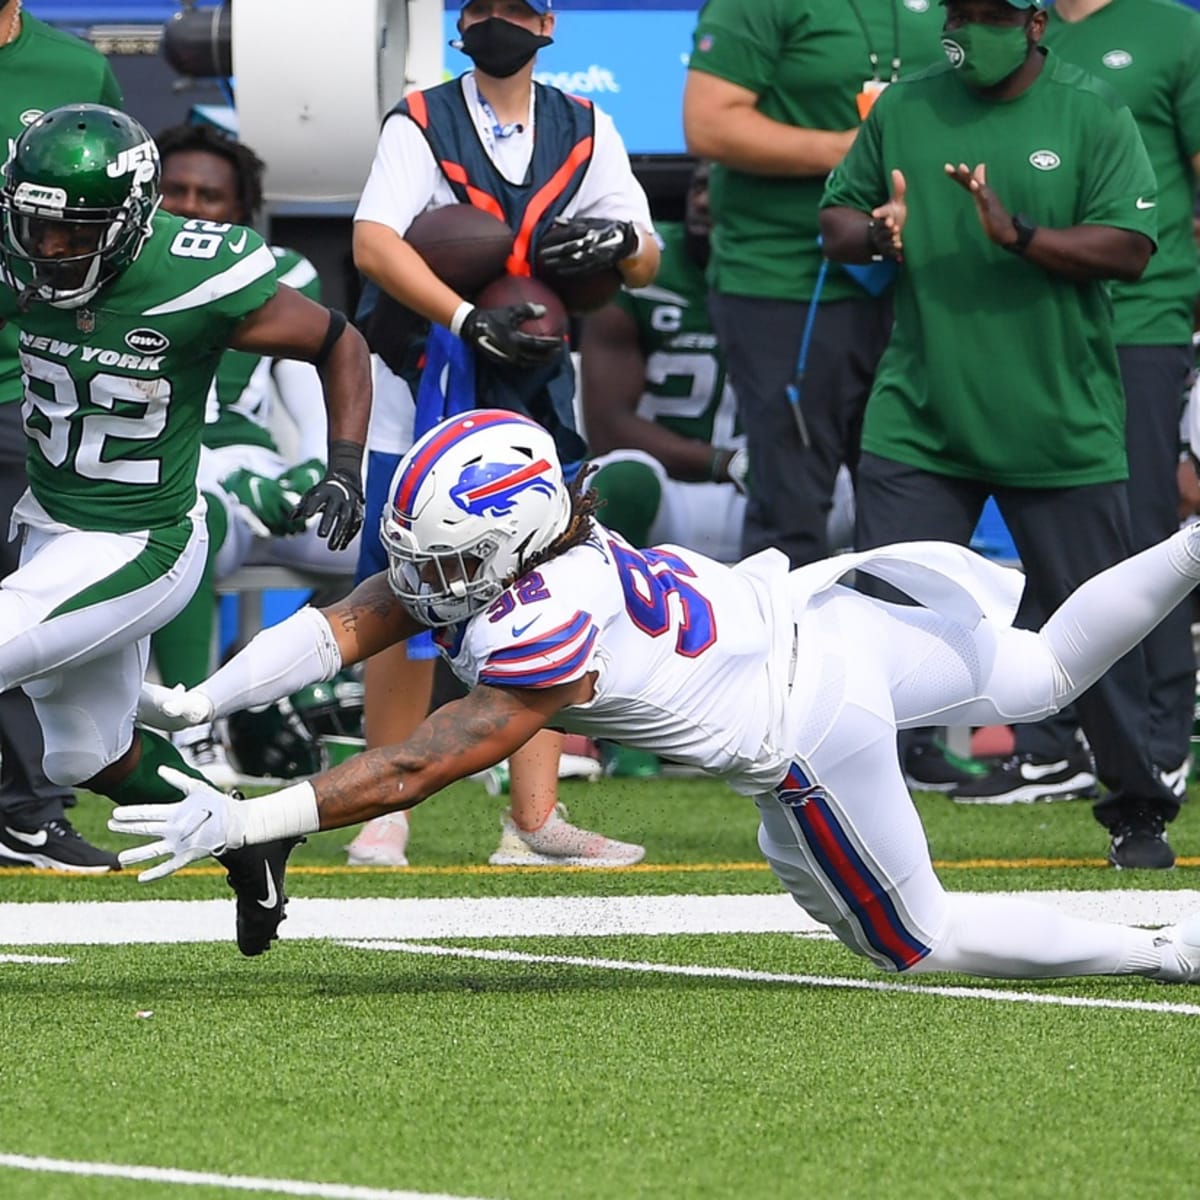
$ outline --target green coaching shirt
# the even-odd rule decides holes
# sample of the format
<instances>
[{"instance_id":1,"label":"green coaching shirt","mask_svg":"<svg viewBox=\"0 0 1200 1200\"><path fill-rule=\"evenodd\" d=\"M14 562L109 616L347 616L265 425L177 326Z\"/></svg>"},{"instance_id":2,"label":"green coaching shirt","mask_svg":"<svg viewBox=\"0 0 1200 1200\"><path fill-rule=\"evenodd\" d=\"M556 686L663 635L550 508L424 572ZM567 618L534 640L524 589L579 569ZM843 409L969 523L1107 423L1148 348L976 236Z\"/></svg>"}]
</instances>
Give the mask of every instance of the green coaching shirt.
<instances>
[{"instance_id":1,"label":"green coaching shirt","mask_svg":"<svg viewBox=\"0 0 1200 1200\"><path fill-rule=\"evenodd\" d=\"M985 237L972 196L944 174L944 163L986 164L988 181L1008 210L1055 229L1094 223L1156 236L1156 182L1132 115L1110 88L1050 52L1033 86L1007 103L988 102L961 82L948 64L889 88L878 101L847 158L831 175L823 202L867 212L888 199L893 167L906 175L908 208L893 335L881 362L866 413L862 445L866 451L929 471L1016 487L1062 487L1125 479L1124 401L1112 332L1112 310L1106 282L1078 284L998 247Z\"/></svg>"},{"instance_id":2,"label":"green coaching shirt","mask_svg":"<svg viewBox=\"0 0 1200 1200\"><path fill-rule=\"evenodd\" d=\"M785 125L842 132L860 124L855 98L868 78L892 79L892 59L900 59L898 74L907 76L945 59L940 43L944 12L937 0L708 0L699 15L689 69L709 73L755 93L759 112ZM714 223L708 281L722 293L794 300L810 300L822 258L818 246L818 207L824 184L823 176L758 175L715 164L710 180L710 202ZM822 295L826 299L861 298L866 293L842 271L829 273Z\"/></svg>"},{"instance_id":3,"label":"green coaching shirt","mask_svg":"<svg viewBox=\"0 0 1200 1200\"><path fill-rule=\"evenodd\" d=\"M10 44L0 48L0 175L10 155L12 142L46 110L70 103L98 103L120 108L123 102L121 92L105 58L80 39L58 31L23 11L21 34ZM16 333L11 325L0 330L0 404L20 400L22 393Z\"/></svg>"},{"instance_id":4,"label":"green coaching shirt","mask_svg":"<svg viewBox=\"0 0 1200 1200\"><path fill-rule=\"evenodd\" d=\"M1117 345L1187 345L1192 337L1193 304L1197 291L1197 253L1192 231L1194 178L1191 158L1200 152L1200 14L1171 0L1114 0L1082 20L1067 22L1051 9L1044 43L1113 87L1128 104L1136 120L1157 178L1159 250L1138 282L1112 283Z\"/></svg>"}]
</instances>

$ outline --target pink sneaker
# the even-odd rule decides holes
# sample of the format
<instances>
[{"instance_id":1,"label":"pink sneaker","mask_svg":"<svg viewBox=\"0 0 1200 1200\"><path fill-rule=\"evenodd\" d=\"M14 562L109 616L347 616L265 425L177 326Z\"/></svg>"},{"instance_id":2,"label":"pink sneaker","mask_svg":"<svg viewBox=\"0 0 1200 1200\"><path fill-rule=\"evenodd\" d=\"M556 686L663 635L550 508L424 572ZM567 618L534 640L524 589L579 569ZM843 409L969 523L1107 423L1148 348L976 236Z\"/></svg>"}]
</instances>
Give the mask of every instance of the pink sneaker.
<instances>
[{"instance_id":1,"label":"pink sneaker","mask_svg":"<svg viewBox=\"0 0 1200 1200\"><path fill-rule=\"evenodd\" d=\"M501 816L502 836L498 848L489 858L490 865L547 865L593 867L615 867L633 865L644 857L645 849L640 845L626 843L576 827L565 820L566 810L562 804L558 804L542 827L533 831L522 830L513 821L509 810Z\"/></svg>"},{"instance_id":2,"label":"pink sneaker","mask_svg":"<svg viewBox=\"0 0 1200 1200\"><path fill-rule=\"evenodd\" d=\"M385 814L366 823L348 847L348 864L353 865L404 867L408 865L406 850L409 829L407 815L403 812Z\"/></svg>"}]
</instances>

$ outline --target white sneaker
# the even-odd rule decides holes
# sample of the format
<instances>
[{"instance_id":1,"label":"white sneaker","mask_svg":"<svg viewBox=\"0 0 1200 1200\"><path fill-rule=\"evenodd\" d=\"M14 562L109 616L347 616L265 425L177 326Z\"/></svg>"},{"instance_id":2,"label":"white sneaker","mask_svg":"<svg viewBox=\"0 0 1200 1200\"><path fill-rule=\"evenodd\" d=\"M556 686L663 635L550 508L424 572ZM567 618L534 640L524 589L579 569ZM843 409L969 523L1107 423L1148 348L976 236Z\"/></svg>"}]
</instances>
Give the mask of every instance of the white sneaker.
<instances>
[{"instance_id":1,"label":"white sneaker","mask_svg":"<svg viewBox=\"0 0 1200 1200\"><path fill-rule=\"evenodd\" d=\"M235 768L213 724L207 723L176 732L172 737L173 743L187 764L197 770L217 788L225 790L258 781L244 775Z\"/></svg>"},{"instance_id":2,"label":"white sneaker","mask_svg":"<svg viewBox=\"0 0 1200 1200\"><path fill-rule=\"evenodd\" d=\"M1174 925L1163 928L1156 937L1154 945L1164 949L1164 963L1154 977L1174 982L1195 983L1200 981L1200 911ZM1174 951L1173 956L1168 952L1168 948Z\"/></svg>"},{"instance_id":3,"label":"white sneaker","mask_svg":"<svg viewBox=\"0 0 1200 1200\"><path fill-rule=\"evenodd\" d=\"M596 758L590 756L565 753L560 754L557 774L559 779L581 779L591 782L599 778L603 773L603 764Z\"/></svg>"},{"instance_id":4,"label":"white sneaker","mask_svg":"<svg viewBox=\"0 0 1200 1200\"><path fill-rule=\"evenodd\" d=\"M367 822L347 848L349 865L359 865L404 867L408 866L406 851L409 830L407 814L403 812L387 813Z\"/></svg>"},{"instance_id":5,"label":"white sneaker","mask_svg":"<svg viewBox=\"0 0 1200 1200\"><path fill-rule=\"evenodd\" d=\"M546 865L592 867L615 867L633 865L644 857L644 846L619 841L574 826L565 821L566 809L559 803L544 824L537 831L520 830L507 810L501 817L502 835L498 848L489 858L490 865Z\"/></svg>"}]
</instances>

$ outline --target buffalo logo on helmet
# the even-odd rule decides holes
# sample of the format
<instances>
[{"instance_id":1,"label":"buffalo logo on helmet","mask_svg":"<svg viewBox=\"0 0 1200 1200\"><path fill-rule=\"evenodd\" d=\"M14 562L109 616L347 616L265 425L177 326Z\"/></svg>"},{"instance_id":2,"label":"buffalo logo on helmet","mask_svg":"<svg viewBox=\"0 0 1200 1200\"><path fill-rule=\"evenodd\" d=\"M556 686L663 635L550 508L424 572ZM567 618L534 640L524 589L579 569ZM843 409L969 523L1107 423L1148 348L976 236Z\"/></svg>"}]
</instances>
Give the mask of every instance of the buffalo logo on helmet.
<instances>
[{"instance_id":1,"label":"buffalo logo on helmet","mask_svg":"<svg viewBox=\"0 0 1200 1200\"><path fill-rule=\"evenodd\" d=\"M543 475L552 466L544 457L530 464L494 463L471 463L464 468L457 483L450 491L451 500L469 515L501 517L510 514L519 494L531 489L549 496L554 494L553 482Z\"/></svg>"}]
</instances>

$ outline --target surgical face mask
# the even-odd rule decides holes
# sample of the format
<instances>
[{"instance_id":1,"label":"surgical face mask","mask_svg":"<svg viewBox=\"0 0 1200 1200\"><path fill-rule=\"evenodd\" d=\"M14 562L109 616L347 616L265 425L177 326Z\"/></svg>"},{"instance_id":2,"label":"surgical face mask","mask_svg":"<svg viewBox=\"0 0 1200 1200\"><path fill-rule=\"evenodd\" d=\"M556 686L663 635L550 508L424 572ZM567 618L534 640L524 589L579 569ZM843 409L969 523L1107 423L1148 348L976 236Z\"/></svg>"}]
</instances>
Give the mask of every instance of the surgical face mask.
<instances>
[{"instance_id":1,"label":"surgical face mask","mask_svg":"<svg viewBox=\"0 0 1200 1200\"><path fill-rule=\"evenodd\" d=\"M967 23L943 35L942 46L951 64L958 72L964 83L973 88L984 89L995 86L1021 67L1029 54L1029 41L1026 26L999 26L976 23Z\"/></svg>"},{"instance_id":2,"label":"surgical face mask","mask_svg":"<svg viewBox=\"0 0 1200 1200\"><path fill-rule=\"evenodd\" d=\"M453 47L462 50L483 74L496 78L507 78L522 69L540 49L552 44L552 38L534 33L524 27L499 18L492 17L469 26L462 31L461 40L450 43Z\"/></svg>"}]
</instances>

